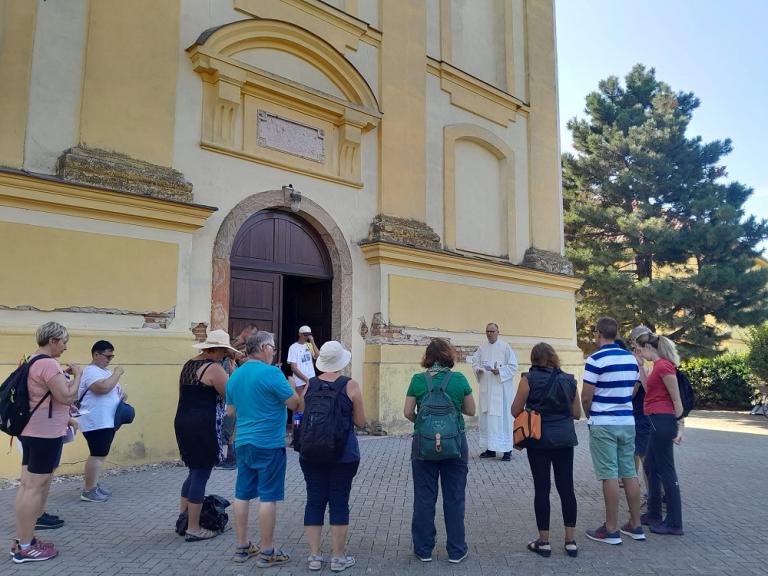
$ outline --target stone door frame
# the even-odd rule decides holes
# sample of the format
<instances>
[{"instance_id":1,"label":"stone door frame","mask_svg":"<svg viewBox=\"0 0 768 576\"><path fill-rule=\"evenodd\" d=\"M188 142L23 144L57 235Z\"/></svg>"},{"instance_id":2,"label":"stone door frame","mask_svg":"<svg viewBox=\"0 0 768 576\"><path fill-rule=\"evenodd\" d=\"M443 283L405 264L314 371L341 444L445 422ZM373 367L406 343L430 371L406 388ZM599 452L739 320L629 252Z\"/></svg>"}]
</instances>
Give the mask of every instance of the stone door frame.
<instances>
[{"instance_id":1,"label":"stone door frame","mask_svg":"<svg viewBox=\"0 0 768 576\"><path fill-rule=\"evenodd\" d=\"M305 197L301 199L300 210L294 214L303 219L314 228L329 254L333 273L332 286L332 310L331 331L333 339L340 341L349 349L352 343L352 259L348 244L342 232L333 219L323 208L313 201ZM230 287L230 257L235 238L242 225L254 214L265 209L290 211L290 204L286 203L285 196L282 190L270 190L251 195L240 202L227 214L218 231L213 250L211 329L220 329L227 330L229 323Z\"/></svg>"}]
</instances>

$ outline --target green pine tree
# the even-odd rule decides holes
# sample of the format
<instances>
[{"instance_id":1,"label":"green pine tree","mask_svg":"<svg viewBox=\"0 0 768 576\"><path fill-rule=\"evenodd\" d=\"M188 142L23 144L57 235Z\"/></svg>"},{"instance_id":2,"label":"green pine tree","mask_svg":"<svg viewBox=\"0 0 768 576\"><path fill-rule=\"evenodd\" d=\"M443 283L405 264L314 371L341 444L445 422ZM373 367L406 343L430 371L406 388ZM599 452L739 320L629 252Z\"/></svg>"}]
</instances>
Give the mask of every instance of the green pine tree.
<instances>
[{"instance_id":1,"label":"green pine tree","mask_svg":"<svg viewBox=\"0 0 768 576\"><path fill-rule=\"evenodd\" d=\"M736 326L756 325L768 319L768 269L755 270L758 243L768 238L768 221L746 215L743 207L753 190L737 182L724 182L727 173L719 161L733 149L729 140L704 143L700 137L687 138L686 131L699 101L692 93L676 92L656 78L654 70L637 64L622 82L611 76L586 98L586 118L569 120L576 154L563 154L563 180L567 255L585 281L577 312L580 345L587 351L592 343L595 320L602 315L614 316L626 330L640 322L674 339L685 356L709 356L719 352L718 344L729 336L714 323Z\"/></svg>"}]
</instances>

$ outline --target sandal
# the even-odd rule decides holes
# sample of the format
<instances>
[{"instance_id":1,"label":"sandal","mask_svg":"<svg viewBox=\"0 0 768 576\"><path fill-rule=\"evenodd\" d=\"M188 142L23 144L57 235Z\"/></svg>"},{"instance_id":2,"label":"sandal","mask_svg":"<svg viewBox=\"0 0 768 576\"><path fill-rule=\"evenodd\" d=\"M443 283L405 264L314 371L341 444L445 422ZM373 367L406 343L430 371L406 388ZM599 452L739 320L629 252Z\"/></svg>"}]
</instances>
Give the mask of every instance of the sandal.
<instances>
[{"instance_id":1,"label":"sandal","mask_svg":"<svg viewBox=\"0 0 768 576\"><path fill-rule=\"evenodd\" d=\"M574 558L578 556L578 548L575 540L565 541L564 547L565 551L569 557L574 557Z\"/></svg>"},{"instance_id":2,"label":"sandal","mask_svg":"<svg viewBox=\"0 0 768 576\"><path fill-rule=\"evenodd\" d=\"M270 550L271 551L262 550L259 556L256 560L256 566L259 568L264 568L290 561L290 555L279 549L274 549Z\"/></svg>"},{"instance_id":3,"label":"sandal","mask_svg":"<svg viewBox=\"0 0 768 576\"><path fill-rule=\"evenodd\" d=\"M535 540L528 543L527 547L529 551L536 553L543 557L550 557L551 553L551 547L549 542L543 542L539 540Z\"/></svg>"},{"instance_id":4,"label":"sandal","mask_svg":"<svg viewBox=\"0 0 768 576\"><path fill-rule=\"evenodd\" d=\"M191 532L187 530L185 536L185 542L193 542L211 539L217 536L218 534L217 532L203 528L200 528L198 532Z\"/></svg>"}]
</instances>

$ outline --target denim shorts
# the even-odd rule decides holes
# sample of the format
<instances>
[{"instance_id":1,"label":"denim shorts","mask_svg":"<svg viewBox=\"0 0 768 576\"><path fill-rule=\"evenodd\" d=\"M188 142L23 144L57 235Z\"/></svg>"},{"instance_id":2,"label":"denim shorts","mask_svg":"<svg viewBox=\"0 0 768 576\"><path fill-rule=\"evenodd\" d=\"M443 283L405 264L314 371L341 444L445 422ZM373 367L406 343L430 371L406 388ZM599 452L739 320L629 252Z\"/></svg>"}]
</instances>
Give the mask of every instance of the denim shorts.
<instances>
[{"instance_id":1,"label":"denim shorts","mask_svg":"<svg viewBox=\"0 0 768 576\"><path fill-rule=\"evenodd\" d=\"M589 429L590 439L590 449L595 473L598 480L604 480L622 478L632 478L637 477L637 473L634 460L635 434L635 425L590 425Z\"/></svg>"},{"instance_id":2,"label":"denim shorts","mask_svg":"<svg viewBox=\"0 0 768 576\"><path fill-rule=\"evenodd\" d=\"M261 502L275 502L284 500L286 464L286 448L275 448L269 449L261 448L248 444L236 447L237 465L238 471L235 490L235 497L240 500L248 500L259 498Z\"/></svg>"}]
</instances>

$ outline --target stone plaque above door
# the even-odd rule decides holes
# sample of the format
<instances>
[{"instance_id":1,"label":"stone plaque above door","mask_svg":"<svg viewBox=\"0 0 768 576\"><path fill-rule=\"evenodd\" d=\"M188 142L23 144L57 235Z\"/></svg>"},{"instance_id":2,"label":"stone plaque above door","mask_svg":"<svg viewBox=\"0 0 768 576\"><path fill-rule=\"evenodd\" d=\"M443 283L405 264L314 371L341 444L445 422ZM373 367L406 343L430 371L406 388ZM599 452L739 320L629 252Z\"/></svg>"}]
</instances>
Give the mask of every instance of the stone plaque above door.
<instances>
[{"instance_id":1,"label":"stone plaque above door","mask_svg":"<svg viewBox=\"0 0 768 576\"><path fill-rule=\"evenodd\" d=\"M258 114L258 145L322 163L325 158L325 133L323 129L309 126L259 109Z\"/></svg>"}]
</instances>

